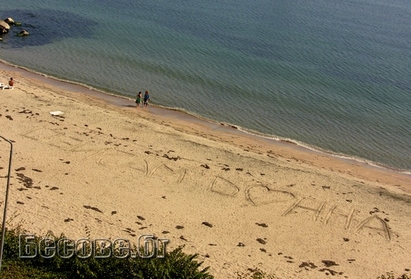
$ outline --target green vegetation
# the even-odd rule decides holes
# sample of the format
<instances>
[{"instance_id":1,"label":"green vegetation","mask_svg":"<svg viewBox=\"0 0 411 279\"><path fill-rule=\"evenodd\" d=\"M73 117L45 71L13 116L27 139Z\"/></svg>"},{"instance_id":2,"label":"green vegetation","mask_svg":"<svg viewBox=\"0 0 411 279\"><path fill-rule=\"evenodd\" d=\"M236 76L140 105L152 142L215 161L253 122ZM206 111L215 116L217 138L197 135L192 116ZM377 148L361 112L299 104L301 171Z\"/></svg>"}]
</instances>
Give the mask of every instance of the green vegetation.
<instances>
[{"instance_id":1,"label":"green vegetation","mask_svg":"<svg viewBox=\"0 0 411 279\"><path fill-rule=\"evenodd\" d=\"M411 279L411 275L404 274L400 276L396 276L391 272L390 272L385 275L380 276L376 279Z\"/></svg>"},{"instance_id":2,"label":"green vegetation","mask_svg":"<svg viewBox=\"0 0 411 279\"><path fill-rule=\"evenodd\" d=\"M67 259L56 256L48 259L38 256L31 259L21 259L19 256L19 234L22 233L20 229L7 230L5 239L3 260L1 274L1 278L11 278L15 279L26 278L74 279L79 278L164 278L187 278L210 279L214 277L208 273L208 267L201 269L202 262L196 261L197 255L188 255L182 252L182 246L166 254L164 258L152 257L154 258L128 257L123 259L113 256L106 258L98 259L91 257L84 259L74 256ZM56 238L56 242L65 237L61 236L60 238ZM40 238L38 236L35 243L39 243Z\"/></svg>"},{"instance_id":3,"label":"green vegetation","mask_svg":"<svg viewBox=\"0 0 411 279\"><path fill-rule=\"evenodd\" d=\"M249 269L245 272L237 272L237 279L279 279L278 277L272 274L268 274L258 268L254 269L248 268Z\"/></svg>"}]
</instances>

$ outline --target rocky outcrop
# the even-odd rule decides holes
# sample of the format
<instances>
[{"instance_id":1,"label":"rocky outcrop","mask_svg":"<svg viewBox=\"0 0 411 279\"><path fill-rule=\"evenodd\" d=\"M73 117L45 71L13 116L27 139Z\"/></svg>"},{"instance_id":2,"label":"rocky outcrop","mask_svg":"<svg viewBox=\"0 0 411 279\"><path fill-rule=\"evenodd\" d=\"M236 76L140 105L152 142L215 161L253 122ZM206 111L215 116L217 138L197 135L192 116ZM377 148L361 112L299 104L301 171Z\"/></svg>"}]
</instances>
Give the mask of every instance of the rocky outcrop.
<instances>
[{"instance_id":1,"label":"rocky outcrop","mask_svg":"<svg viewBox=\"0 0 411 279\"><path fill-rule=\"evenodd\" d=\"M7 18L4 20L7 24L11 25L15 24L15 21L11 18Z\"/></svg>"},{"instance_id":2,"label":"rocky outcrop","mask_svg":"<svg viewBox=\"0 0 411 279\"><path fill-rule=\"evenodd\" d=\"M29 34L29 32L25 30L21 30L23 31L20 31L18 35L21 36L28 36Z\"/></svg>"},{"instance_id":3,"label":"rocky outcrop","mask_svg":"<svg viewBox=\"0 0 411 279\"><path fill-rule=\"evenodd\" d=\"M22 24L18 22L16 22L11 18L7 18L4 20L0 20L0 36L9 32L10 28L10 25L14 25L19 26ZM29 34L29 32L25 30L22 30L18 33L16 34L19 36L28 36Z\"/></svg>"},{"instance_id":4,"label":"rocky outcrop","mask_svg":"<svg viewBox=\"0 0 411 279\"><path fill-rule=\"evenodd\" d=\"M10 28L10 25L6 22L4 20L0 20L0 33L3 34L8 32Z\"/></svg>"}]
</instances>

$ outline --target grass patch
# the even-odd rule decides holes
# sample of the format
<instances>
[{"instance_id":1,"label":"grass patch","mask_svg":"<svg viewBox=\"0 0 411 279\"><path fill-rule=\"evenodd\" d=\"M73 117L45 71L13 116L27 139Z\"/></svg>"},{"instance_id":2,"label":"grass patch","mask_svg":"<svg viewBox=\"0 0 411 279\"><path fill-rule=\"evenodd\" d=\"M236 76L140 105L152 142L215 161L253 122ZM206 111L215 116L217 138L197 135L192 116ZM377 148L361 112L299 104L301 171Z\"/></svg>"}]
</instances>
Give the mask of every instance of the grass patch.
<instances>
[{"instance_id":1,"label":"grass patch","mask_svg":"<svg viewBox=\"0 0 411 279\"><path fill-rule=\"evenodd\" d=\"M182 246L177 248L170 252L166 252L164 258L150 257L152 258L130 257L120 258L113 255L106 258L96 258L92 256L84 259L74 255L68 258L63 258L57 255L49 258L38 256L28 259L23 259L19 257L19 235L25 233L19 228L11 230L7 230L4 245L3 264L2 262L1 278L11 278L15 279L30 278L70 279L91 278L165 278L187 278L210 279L215 278L208 271L209 267L201 268L202 263L197 260L198 254L191 255L183 253ZM65 239L64 235L57 237L50 235L43 237L35 236L33 243L40 244L40 240L46 238L54 238L56 243L61 239Z\"/></svg>"}]
</instances>

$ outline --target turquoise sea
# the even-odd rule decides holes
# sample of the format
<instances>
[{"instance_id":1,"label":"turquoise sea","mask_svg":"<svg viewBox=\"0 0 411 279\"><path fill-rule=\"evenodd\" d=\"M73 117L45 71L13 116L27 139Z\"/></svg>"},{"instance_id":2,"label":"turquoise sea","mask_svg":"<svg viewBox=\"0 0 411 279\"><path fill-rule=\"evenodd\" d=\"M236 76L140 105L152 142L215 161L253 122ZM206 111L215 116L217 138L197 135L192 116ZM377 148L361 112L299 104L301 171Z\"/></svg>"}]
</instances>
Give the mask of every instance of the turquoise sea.
<instances>
[{"instance_id":1,"label":"turquoise sea","mask_svg":"<svg viewBox=\"0 0 411 279\"><path fill-rule=\"evenodd\" d=\"M275 138L291 140L308 147L371 162L407 172L411 169L411 1L407 0L286 0L211 0L207 1L159 0L152 1L62 0L15 0L3 2L0 18L11 17L23 25L13 27L0 43L0 59L31 70L105 91L134 98L138 91L150 90L153 104L178 109L210 120L229 123L247 131ZM15 35L22 29L29 31L31 36L23 38Z\"/></svg>"}]
</instances>

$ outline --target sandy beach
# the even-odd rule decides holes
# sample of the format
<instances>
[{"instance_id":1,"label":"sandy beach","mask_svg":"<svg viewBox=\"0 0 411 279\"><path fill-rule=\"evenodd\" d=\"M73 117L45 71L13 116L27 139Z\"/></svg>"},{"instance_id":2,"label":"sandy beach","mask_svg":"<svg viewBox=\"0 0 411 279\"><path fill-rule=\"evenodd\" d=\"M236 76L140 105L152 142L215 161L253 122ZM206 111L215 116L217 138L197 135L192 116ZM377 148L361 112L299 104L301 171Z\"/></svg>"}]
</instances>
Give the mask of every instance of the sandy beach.
<instances>
[{"instance_id":1,"label":"sandy beach","mask_svg":"<svg viewBox=\"0 0 411 279\"><path fill-rule=\"evenodd\" d=\"M62 83L15 68L2 65L0 71L0 82L5 83L13 76L15 88L0 90L0 135L14 142L10 196L7 221L9 227L20 225L32 233L45 234L50 231L57 235L63 233L71 238L126 238L135 243L139 235L150 234L169 239L168 250L184 244L186 253L196 253L216 278L237 278L237 274L257 268L282 278L375 278L390 270L400 275L411 270L411 176L397 172L331 156L302 148L290 143L273 141L246 134L233 127L204 122L187 115L151 106L147 109L136 108L133 100L101 95L75 85ZM8 143L0 141L0 189L4 194L8 162ZM52 111L64 112L59 116L51 116ZM2 211L4 198L2 193Z\"/></svg>"}]
</instances>

